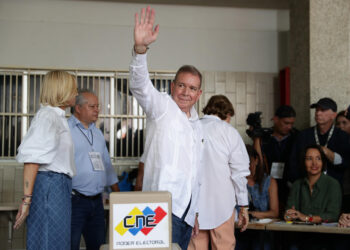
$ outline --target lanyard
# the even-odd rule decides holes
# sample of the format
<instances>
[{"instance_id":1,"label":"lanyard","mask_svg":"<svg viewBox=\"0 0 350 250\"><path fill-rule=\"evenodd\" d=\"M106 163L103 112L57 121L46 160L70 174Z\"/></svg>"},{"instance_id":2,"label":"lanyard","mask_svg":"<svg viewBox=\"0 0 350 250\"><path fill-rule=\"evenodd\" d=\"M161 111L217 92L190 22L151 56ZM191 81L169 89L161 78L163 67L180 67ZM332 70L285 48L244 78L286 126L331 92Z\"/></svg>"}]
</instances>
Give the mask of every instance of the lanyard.
<instances>
[{"instance_id":1,"label":"lanyard","mask_svg":"<svg viewBox=\"0 0 350 250\"><path fill-rule=\"evenodd\" d=\"M78 124L77 126L81 132L85 137L91 146L93 145L93 134L91 130L89 130L86 131L89 132L90 131L91 133L91 143L88 137L79 126Z\"/></svg>"},{"instance_id":2,"label":"lanyard","mask_svg":"<svg viewBox=\"0 0 350 250\"><path fill-rule=\"evenodd\" d=\"M335 125L333 124L331 129L328 135L328 137L325 145L323 146L327 147L329 141L333 133ZM319 138L317 132L317 126L315 126L314 129L314 134L317 146L318 145L320 145Z\"/></svg>"}]
</instances>

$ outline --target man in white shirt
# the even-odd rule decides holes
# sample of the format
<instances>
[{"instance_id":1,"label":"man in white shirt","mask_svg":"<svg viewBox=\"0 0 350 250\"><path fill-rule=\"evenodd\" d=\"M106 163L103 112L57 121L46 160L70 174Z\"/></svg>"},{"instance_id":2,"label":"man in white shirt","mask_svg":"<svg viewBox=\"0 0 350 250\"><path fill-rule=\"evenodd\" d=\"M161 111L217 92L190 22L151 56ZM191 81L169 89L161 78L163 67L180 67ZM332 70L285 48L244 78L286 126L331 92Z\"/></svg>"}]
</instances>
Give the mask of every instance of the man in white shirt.
<instances>
[{"instance_id":1,"label":"man in white shirt","mask_svg":"<svg viewBox=\"0 0 350 250\"><path fill-rule=\"evenodd\" d=\"M249 167L249 159L244 142L238 132L233 126L229 124L230 119L234 114L233 106L226 96L220 95L216 95L211 97L203 111L205 115L200 121L201 122L204 136L204 147L202 161L200 182L201 184L201 190L199 198L199 235L191 240L188 250L208 250L211 241L211 249L231 250L235 249L234 223L235 215L234 211L236 205L240 206L239 219L239 224L243 223L242 232L246 229L249 219L247 210L248 206L247 176L250 174Z\"/></svg>"},{"instance_id":2,"label":"man in white shirt","mask_svg":"<svg viewBox=\"0 0 350 250\"><path fill-rule=\"evenodd\" d=\"M149 45L155 41L159 30L158 25L153 28L155 12L148 7L147 10L142 9L140 19L138 14L135 15L134 40L133 59L130 66L130 90L147 115L147 134L145 148L147 155L144 161L145 166L142 191L169 191L172 195L172 236L173 242L178 243L183 250L187 248L196 219L197 198L199 193L198 171L202 140L201 131L197 112L193 106L198 100L202 92L201 88L201 74L195 67L186 65L179 69L171 86L171 97L165 93L161 93L155 88L150 80L147 67L146 54Z\"/></svg>"}]
</instances>

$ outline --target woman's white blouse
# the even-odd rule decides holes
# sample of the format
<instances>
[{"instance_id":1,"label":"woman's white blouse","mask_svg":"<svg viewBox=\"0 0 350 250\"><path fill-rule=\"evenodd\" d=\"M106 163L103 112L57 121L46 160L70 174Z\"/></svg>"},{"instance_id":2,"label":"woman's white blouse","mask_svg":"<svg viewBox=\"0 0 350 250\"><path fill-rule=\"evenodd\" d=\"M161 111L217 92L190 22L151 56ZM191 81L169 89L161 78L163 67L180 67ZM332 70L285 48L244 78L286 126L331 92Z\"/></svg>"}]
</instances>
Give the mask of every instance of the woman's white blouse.
<instances>
[{"instance_id":1,"label":"woman's white blouse","mask_svg":"<svg viewBox=\"0 0 350 250\"><path fill-rule=\"evenodd\" d=\"M199 227L204 230L216 228L228 220L232 215L236 204L243 206L248 205L247 179L245 178L250 174L249 167L249 159L244 142L236 129L216 116L210 115L205 115L200 121L202 125L204 140L204 145L202 163L200 171L201 175L200 179L201 185L199 200Z\"/></svg>"},{"instance_id":2,"label":"woman's white blouse","mask_svg":"<svg viewBox=\"0 0 350 250\"><path fill-rule=\"evenodd\" d=\"M34 117L30 127L21 144L18 149L18 153L15 159L19 162L26 163L35 163L39 164L39 171L51 171L68 175L72 178L75 174L75 169L73 145L69 127L65 115L65 111L58 107L46 106L41 105L41 107Z\"/></svg>"}]
</instances>

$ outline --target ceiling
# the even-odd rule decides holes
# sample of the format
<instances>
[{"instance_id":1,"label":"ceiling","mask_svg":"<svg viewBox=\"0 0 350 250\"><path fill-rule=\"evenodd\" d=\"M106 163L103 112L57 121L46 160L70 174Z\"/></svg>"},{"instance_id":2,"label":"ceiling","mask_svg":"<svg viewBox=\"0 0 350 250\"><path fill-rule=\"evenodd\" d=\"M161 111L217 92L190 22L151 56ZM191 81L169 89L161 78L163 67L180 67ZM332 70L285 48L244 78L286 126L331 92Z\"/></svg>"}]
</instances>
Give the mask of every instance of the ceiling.
<instances>
[{"instance_id":1,"label":"ceiling","mask_svg":"<svg viewBox=\"0 0 350 250\"><path fill-rule=\"evenodd\" d=\"M247 8L270 9L289 9L289 2L292 0L123 0L103 0L106 1L120 2L131 3L156 4L163 4L182 5L205 6L230 7Z\"/></svg>"}]
</instances>

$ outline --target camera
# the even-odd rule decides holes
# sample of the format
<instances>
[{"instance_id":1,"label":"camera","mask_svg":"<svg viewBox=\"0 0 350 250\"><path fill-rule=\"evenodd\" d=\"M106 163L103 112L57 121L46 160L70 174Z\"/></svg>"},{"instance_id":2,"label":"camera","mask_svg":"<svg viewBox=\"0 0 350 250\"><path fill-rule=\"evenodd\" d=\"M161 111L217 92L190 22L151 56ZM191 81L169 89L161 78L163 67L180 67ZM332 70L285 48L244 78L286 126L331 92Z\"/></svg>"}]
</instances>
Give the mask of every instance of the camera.
<instances>
[{"instance_id":1,"label":"camera","mask_svg":"<svg viewBox=\"0 0 350 250\"><path fill-rule=\"evenodd\" d=\"M271 128L262 128L261 123L261 116L262 112L258 112L260 111L253 113L249 113L247 118L246 121L247 125L251 126L250 127L250 129L247 129L246 132L249 137L254 138L259 137L264 139L270 137L273 131Z\"/></svg>"}]
</instances>

